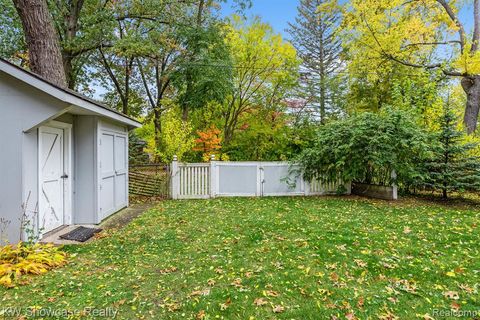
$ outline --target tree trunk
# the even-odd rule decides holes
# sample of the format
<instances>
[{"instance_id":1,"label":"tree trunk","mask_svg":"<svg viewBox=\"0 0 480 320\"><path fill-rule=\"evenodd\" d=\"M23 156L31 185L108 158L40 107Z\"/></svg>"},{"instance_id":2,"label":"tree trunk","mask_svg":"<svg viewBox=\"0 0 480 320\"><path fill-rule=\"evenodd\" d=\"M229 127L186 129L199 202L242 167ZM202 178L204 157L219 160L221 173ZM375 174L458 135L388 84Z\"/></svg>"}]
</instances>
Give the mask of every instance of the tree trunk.
<instances>
[{"instance_id":1,"label":"tree trunk","mask_svg":"<svg viewBox=\"0 0 480 320\"><path fill-rule=\"evenodd\" d=\"M325 73L323 69L323 63L320 64L322 64L320 78L320 118L321 116L320 122L321 124L325 124L326 120L326 87L325 80L326 82L326 77Z\"/></svg>"},{"instance_id":2,"label":"tree trunk","mask_svg":"<svg viewBox=\"0 0 480 320\"><path fill-rule=\"evenodd\" d=\"M154 132L155 146L156 150L160 150L161 142L162 131L161 118L162 114L161 110L162 106L157 106L153 109L154 117L153 121L154 123Z\"/></svg>"},{"instance_id":3,"label":"tree trunk","mask_svg":"<svg viewBox=\"0 0 480 320\"><path fill-rule=\"evenodd\" d=\"M64 70L67 80L66 79L68 88L72 89L72 91L75 87L76 81L76 79L73 68L73 59L67 52L63 51L62 58L63 60Z\"/></svg>"},{"instance_id":4,"label":"tree trunk","mask_svg":"<svg viewBox=\"0 0 480 320\"><path fill-rule=\"evenodd\" d=\"M32 71L58 86L66 87L67 83L64 69L58 36L53 23L47 4L46 0L13 0L15 6L23 25L27 46L29 53L30 67Z\"/></svg>"},{"instance_id":5,"label":"tree trunk","mask_svg":"<svg viewBox=\"0 0 480 320\"><path fill-rule=\"evenodd\" d=\"M463 78L461 82L463 89L467 95L467 100L464 118L464 123L468 134L471 134L476 131L479 113L480 107L480 76L475 76L473 77L467 77Z\"/></svg>"},{"instance_id":6,"label":"tree trunk","mask_svg":"<svg viewBox=\"0 0 480 320\"><path fill-rule=\"evenodd\" d=\"M68 43L72 42L77 38L77 34L79 27L79 22L80 14L84 4L84 0L75 0L73 1L69 1L67 5L67 11L64 17L65 28L63 37L67 44ZM76 56L71 50L66 47L62 47L62 56L65 73L67 80L67 84L70 89L74 89L76 82L76 72L74 69L73 61Z\"/></svg>"},{"instance_id":7,"label":"tree trunk","mask_svg":"<svg viewBox=\"0 0 480 320\"><path fill-rule=\"evenodd\" d=\"M319 24L320 37L319 41L320 49L319 61L320 83L320 115L321 119L320 120L321 124L325 124L326 118L326 86L325 79L326 81L325 60L325 45L323 39L323 26Z\"/></svg>"}]
</instances>

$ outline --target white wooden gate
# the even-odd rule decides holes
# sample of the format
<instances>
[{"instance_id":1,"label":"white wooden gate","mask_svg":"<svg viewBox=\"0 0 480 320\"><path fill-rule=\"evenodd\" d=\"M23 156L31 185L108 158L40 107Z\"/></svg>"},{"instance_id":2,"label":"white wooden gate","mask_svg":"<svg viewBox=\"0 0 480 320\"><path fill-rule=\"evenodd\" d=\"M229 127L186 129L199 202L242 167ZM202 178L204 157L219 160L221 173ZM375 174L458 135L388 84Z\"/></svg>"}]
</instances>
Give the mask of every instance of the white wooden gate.
<instances>
[{"instance_id":1,"label":"white wooden gate","mask_svg":"<svg viewBox=\"0 0 480 320\"><path fill-rule=\"evenodd\" d=\"M324 184L317 181L309 182L304 181L296 168L289 163L283 162L222 162L213 160L209 163L180 163L175 159L172 164L171 169L172 176L171 189L173 199L199 199L219 197L241 197L317 195L336 194L339 186L343 184L348 195L351 191L351 183L336 183Z\"/></svg>"},{"instance_id":2,"label":"white wooden gate","mask_svg":"<svg viewBox=\"0 0 480 320\"><path fill-rule=\"evenodd\" d=\"M176 187L177 198L188 199L194 199L209 198L211 191L211 182L210 165L207 163L192 163L190 164L182 164L176 166L177 170L178 180L174 187Z\"/></svg>"}]
</instances>

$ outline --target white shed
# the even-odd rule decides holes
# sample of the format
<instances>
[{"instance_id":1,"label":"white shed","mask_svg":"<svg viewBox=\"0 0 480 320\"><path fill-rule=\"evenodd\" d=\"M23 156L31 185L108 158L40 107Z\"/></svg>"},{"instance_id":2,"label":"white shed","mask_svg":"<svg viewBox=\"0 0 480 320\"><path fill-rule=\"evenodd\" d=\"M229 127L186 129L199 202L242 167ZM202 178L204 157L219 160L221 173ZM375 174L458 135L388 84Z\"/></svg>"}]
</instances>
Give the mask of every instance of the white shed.
<instances>
[{"instance_id":1,"label":"white shed","mask_svg":"<svg viewBox=\"0 0 480 320\"><path fill-rule=\"evenodd\" d=\"M109 216L128 205L128 131L141 125L137 121L73 91L56 86L36 75L0 59L0 199L0 241L18 242L26 231L31 231L41 238L45 234L68 225L77 224L97 224Z\"/></svg>"}]
</instances>

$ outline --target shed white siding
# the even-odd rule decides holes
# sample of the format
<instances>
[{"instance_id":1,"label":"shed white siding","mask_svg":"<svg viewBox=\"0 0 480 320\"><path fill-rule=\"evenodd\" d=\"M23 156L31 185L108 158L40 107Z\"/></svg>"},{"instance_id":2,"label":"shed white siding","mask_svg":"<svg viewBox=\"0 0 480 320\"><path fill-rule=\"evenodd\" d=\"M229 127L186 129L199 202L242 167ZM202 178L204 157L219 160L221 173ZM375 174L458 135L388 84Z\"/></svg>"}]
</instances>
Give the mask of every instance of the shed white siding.
<instances>
[{"instance_id":1,"label":"shed white siding","mask_svg":"<svg viewBox=\"0 0 480 320\"><path fill-rule=\"evenodd\" d=\"M0 188L0 217L8 221L8 226L1 236L10 242L18 242L20 238L20 221L23 203L28 205L26 211L30 216L36 211L38 190L37 183L38 172L37 167L37 135L36 131L25 132L37 124L54 116L61 110L67 107L67 105L42 93L40 90L34 89L22 82L0 71L0 112L1 116L0 135L0 175L1 179ZM30 196L27 204L28 195Z\"/></svg>"},{"instance_id":2,"label":"shed white siding","mask_svg":"<svg viewBox=\"0 0 480 320\"><path fill-rule=\"evenodd\" d=\"M38 212L43 210L39 199L40 185L46 185L40 178L44 176L40 169L40 151L44 151L39 144L42 139L39 131L57 128L57 133L69 145L56 151L68 150L68 165L50 170L61 185L59 179L65 179L62 187L51 194L59 195L53 203L57 206L63 202L64 215L63 224L95 224L122 208L128 205L128 130L141 126L138 122L76 93L52 85L46 81L0 59L0 244L7 242L15 243L22 239L21 222L23 211L30 222L27 228L40 235L47 231L39 229L39 216L48 212ZM110 156L114 162L114 182L112 194L100 193L103 184L99 182L101 161L99 155L101 135L107 132L113 133L113 147L110 154L104 152L106 157ZM113 197L113 207L106 212L100 204L104 197ZM65 151L58 158L67 159ZM58 223L49 225L56 227Z\"/></svg>"},{"instance_id":3,"label":"shed white siding","mask_svg":"<svg viewBox=\"0 0 480 320\"><path fill-rule=\"evenodd\" d=\"M74 124L75 150L75 186L74 205L76 214L74 220L75 224L84 224L99 223L107 217L128 205L128 129L124 126L112 124L106 120L96 116L76 116Z\"/></svg>"},{"instance_id":4,"label":"shed white siding","mask_svg":"<svg viewBox=\"0 0 480 320\"><path fill-rule=\"evenodd\" d=\"M96 136L97 120L95 116L76 116L73 127L74 135L74 181L74 208L75 214L73 219L75 224L85 224L92 223L97 221L97 214L96 210L97 206L96 191L96 172L92 169L96 167Z\"/></svg>"}]
</instances>

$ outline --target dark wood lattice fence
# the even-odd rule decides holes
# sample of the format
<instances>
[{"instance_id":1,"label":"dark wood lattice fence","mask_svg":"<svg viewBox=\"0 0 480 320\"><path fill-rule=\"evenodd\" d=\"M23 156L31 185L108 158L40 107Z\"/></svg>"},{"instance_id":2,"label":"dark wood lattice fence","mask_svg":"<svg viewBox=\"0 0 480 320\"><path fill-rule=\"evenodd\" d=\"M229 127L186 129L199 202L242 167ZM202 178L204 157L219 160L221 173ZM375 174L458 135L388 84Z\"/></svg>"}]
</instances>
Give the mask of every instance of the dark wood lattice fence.
<instances>
[{"instance_id":1,"label":"dark wood lattice fence","mask_svg":"<svg viewBox=\"0 0 480 320\"><path fill-rule=\"evenodd\" d=\"M168 198L170 197L170 166L163 164L148 164L144 165L134 165L129 168L129 189L130 195L138 196Z\"/></svg>"}]
</instances>

